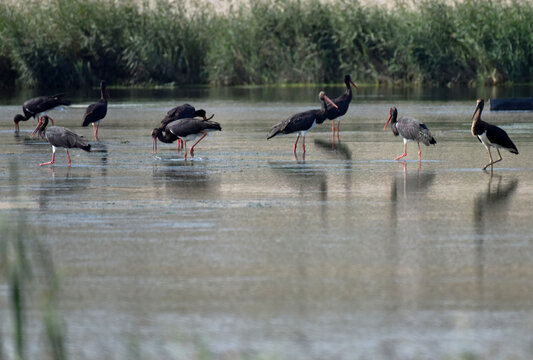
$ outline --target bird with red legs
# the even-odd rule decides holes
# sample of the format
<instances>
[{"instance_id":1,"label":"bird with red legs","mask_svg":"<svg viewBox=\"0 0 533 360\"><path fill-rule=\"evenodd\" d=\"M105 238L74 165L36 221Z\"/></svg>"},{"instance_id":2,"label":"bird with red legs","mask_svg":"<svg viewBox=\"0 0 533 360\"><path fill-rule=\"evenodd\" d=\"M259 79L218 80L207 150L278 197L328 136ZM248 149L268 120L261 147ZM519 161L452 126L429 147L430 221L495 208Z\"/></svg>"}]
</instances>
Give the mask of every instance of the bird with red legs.
<instances>
[{"instance_id":1,"label":"bird with red legs","mask_svg":"<svg viewBox=\"0 0 533 360\"><path fill-rule=\"evenodd\" d=\"M320 124L324 122L326 118L326 104L329 104L334 107L338 106L331 100L327 97L324 91L319 92L319 99L322 103L322 109L309 110L304 112L298 113L275 125L271 128L267 136L267 140L279 134L288 134L297 132L298 134L294 147L294 154L296 157L296 151L298 142L301 135L303 141L302 145L303 149L303 157L305 158L305 134L312 129L316 124Z\"/></svg>"},{"instance_id":2,"label":"bird with red legs","mask_svg":"<svg viewBox=\"0 0 533 360\"><path fill-rule=\"evenodd\" d=\"M46 115L39 119L38 125L33 134L38 133L40 137L48 141L52 146L52 158L50 162L38 164L41 166L46 165L53 165L55 162L55 152L58 147L65 148L68 159L68 166L71 166L71 159L69 153L69 148L79 148L90 153L91 146L83 137L78 135L69 129L64 127L52 126L47 129L47 126L50 118Z\"/></svg>"}]
</instances>

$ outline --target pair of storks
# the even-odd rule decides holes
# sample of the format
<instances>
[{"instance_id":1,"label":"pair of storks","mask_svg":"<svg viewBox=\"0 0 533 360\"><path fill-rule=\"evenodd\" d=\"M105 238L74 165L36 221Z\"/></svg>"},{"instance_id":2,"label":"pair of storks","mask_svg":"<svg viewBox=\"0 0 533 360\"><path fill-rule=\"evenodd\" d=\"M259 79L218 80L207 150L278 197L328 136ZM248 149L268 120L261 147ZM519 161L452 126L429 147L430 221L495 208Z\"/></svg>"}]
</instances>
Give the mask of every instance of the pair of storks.
<instances>
[{"instance_id":1,"label":"pair of storks","mask_svg":"<svg viewBox=\"0 0 533 360\"><path fill-rule=\"evenodd\" d=\"M516 146L505 131L499 127L481 120L481 116L484 106L484 99L478 99L472 119L471 133L485 146L488 151L490 162L481 169L485 170L490 166L492 173L494 164L502 160L500 148L505 149L512 153L517 154L519 153ZM395 136L401 135L404 141L404 154L396 158L395 161L407 155L407 142L411 140L417 141L419 165L421 158L420 141L428 146L431 144L436 144L436 141L429 130L426 125L413 118L403 118L397 119L397 109L393 106L389 112L389 116L384 128L385 130L390 120L392 130ZM499 160L494 160L491 153L491 147L495 147L499 156Z\"/></svg>"},{"instance_id":2,"label":"pair of storks","mask_svg":"<svg viewBox=\"0 0 533 360\"><path fill-rule=\"evenodd\" d=\"M190 149L190 156L194 157L194 147L212 131L221 131L221 127L219 123L210 120L215 115L211 115L208 119L206 116L206 111L202 109L197 110L192 106L188 104L183 104L168 111L165 117L158 128L154 128L152 132L153 144L153 153L157 153L157 140L166 143L172 143L178 140L178 149L184 146L184 159L187 160L187 149L186 142L199 138Z\"/></svg>"},{"instance_id":3,"label":"pair of storks","mask_svg":"<svg viewBox=\"0 0 533 360\"><path fill-rule=\"evenodd\" d=\"M332 141L334 144L335 138L335 128L339 139L340 121L347 111L352 98L352 90L351 86L358 88L352 80L350 75L345 75L344 80L346 87L346 91L340 96L332 100L327 97L324 91L319 92L319 99L322 104L321 109L310 110L296 114L277 124L272 127L267 136L267 140L279 134L288 134L297 132L298 134L294 147L294 153L296 156L297 143L302 135L302 141L303 153L305 157L305 134L309 131L317 124L321 124L327 119L332 120ZM335 119L337 119L337 129L335 126Z\"/></svg>"},{"instance_id":4,"label":"pair of storks","mask_svg":"<svg viewBox=\"0 0 533 360\"><path fill-rule=\"evenodd\" d=\"M38 119L38 124L32 135L33 136L37 133L52 145L52 159L50 162L39 164L44 165L54 164L56 148L61 147L66 149L69 167L71 165L71 161L68 148L79 148L89 152L91 147L83 137L78 135L68 128L53 126L47 129L49 121L54 125L53 119L47 115L48 111L61 107L65 105L70 105L70 101L64 98L65 94L56 94L58 95L36 97L26 101L22 106L24 115L20 114L15 115L14 119L15 127L15 132L19 133L19 122L28 120L33 117ZM107 101L109 94L106 86L106 82L103 79L100 83L101 97L97 103L90 104L84 113L82 125L85 127L92 123L95 140L98 140L98 128L101 121L107 114Z\"/></svg>"}]
</instances>

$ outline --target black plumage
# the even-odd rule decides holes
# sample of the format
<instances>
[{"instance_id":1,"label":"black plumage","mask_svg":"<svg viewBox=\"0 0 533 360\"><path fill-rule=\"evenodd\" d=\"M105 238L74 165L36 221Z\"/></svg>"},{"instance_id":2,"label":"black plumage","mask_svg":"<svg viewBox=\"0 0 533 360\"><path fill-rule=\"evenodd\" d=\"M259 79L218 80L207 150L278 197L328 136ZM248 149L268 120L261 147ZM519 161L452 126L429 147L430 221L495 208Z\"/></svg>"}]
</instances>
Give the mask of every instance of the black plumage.
<instances>
[{"instance_id":1,"label":"black plumage","mask_svg":"<svg viewBox=\"0 0 533 360\"><path fill-rule=\"evenodd\" d=\"M484 99L478 99L472 121L472 125L471 129L472 135L477 137L480 142L485 146L489 154L490 162L482 168L485 170L489 165L493 170L493 164L502 160L502 157L499 149L503 148L515 154L519 154L518 150L516 146L505 131L499 127L481 120L481 116L484 106ZM492 147L496 147L499 157L499 159L495 161L493 160L490 149Z\"/></svg>"},{"instance_id":2,"label":"black plumage","mask_svg":"<svg viewBox=\"0 0 533 360\"><path fill-rule=\"evenodd\" d=\"M335 107L330 104L327 105L326 110L327 119L332 120L332 125L333 139L334 141L335 129L335 119L337 119L337 137L339 137L339 133L341 117L347 113L353 94L351 86L357 89L358 88L349 75L345 75L344 80L346 87L346 91L340 96L334 99L333 100L337 107Z\"/></svg>"},{"instance_id":3,"label":"black plumage","mask_svg":"<svg viewBox=\"0 0 533 360\"><path fill-rule=\"evenodd\" d=\"M296 149L300 136L303 136L303 153L305 154L305 133L310 130L317 124L323 123L327 117L326 114L326 107L328 103L334 107L336 106L331 99L327 97L324 91L319 92L319 99L322 104L322 108L320 109L309 110L304 112L298 113L275 125L271 128L267 136L267 140L279 134L289 134L295 132L299 132L295 143L293 152L296 156Z\"/></svg>"},{"instance_id":4,"label":"black plumage","mask_svg":"<svg viewBox=\"0 0 533 360\"><path fill-rule=\"evenodd\" d=\"M46 115L46 112L54 109L61 106L67 106L71 104L70 100L65 99L65 94L63 93L49 96L41 96L30 99L24 102L22 107L23 111L23 114L18 114L14 116L15 132L18 133L19 131L19 121L25 121L33 117L37 119L42 115ZM49 117L49 118L53 125L53 119Z\"/></svg>"},{"instance_id":5,"label":"black plumage","mask_svg":"<svg viewBox=\"0 0 533 360\"><path fill-rule=\"evenodd\" d=\"M157 139L165 143L171 143L179 139L184 140L185 152L185 160L187 157L187 149L186 145L187 141L193 140L199 138L191 148L190 151L190 155L194 157L194 147L206 136L208 132L215 131L221 131L222 129L219 123L213 121L190 118L185 118L172 121L165 126L161 126L152 130L153 146L154 152L157 152Z\"/></svg>"},{"instance_id":6,"label":"black plumage","mask_svg":"<svg viewBox=\"0 0 533 360\"><path fill-rule=\"evenodd\" d=\"M105 117L107 113L108 101L109 94L107 88L106 82L102 79L100 83L101 97L97 103L90 104L87 108L83 118L82 126L85 127L92 123L93 125L94 136L95 140L98 140L98 128L100 123Z\"/></svg>"}]
</instances>

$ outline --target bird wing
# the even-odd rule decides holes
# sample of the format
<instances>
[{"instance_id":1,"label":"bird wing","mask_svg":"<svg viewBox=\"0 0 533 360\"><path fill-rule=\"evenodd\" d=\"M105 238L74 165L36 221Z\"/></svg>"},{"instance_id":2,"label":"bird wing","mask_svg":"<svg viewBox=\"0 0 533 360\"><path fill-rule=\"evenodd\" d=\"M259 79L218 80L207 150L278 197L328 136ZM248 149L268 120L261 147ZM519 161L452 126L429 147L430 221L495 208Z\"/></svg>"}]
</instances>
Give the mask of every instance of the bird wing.
<instances>
[{"instance_id":1,"label":"bird wing","mask_svg":"<svg viewBox=\"0 0 533 360\"><path fill-rule=\"evenodd\" d=\"M78 147L79 148L87 147L88 145L87 141L82 137L67 128L55 126L46 129L46 134L45 136L49 143L57 147L72 148Z\"/></svg>"},{"instance_id":2,"label":"bird wing","mask_svg":"<svg viewBox=\"0 0 533 360\"><path fill-rule=\"evenodd\" d=\"M178 106L168 111L166 116L165 119L170 118L175 120L183 118L192 118L194 117L195 109L192 105L188 104L184 104L179 106Z\"/></svg>"},{"instance_id":3,"label":"bird wing","mask_svg":"<svg viewBox=\"0 0 533 360\"><path fill-rule=\"evenodd\" d=\"M506 131L497 126L487 123L486 131L486 135L489 141L493 144L499 145L504 148L518 152L516 145L515 145L508 135Z\"/></svg>"},{"instance_id":4,"label":"bird wing","mask_svg":"<svg viewBox=\"0 0 533 360\"><path fill-rule=\"evenodd\" d=\"M181 119L170 122L166 127L166 130L179 137L186 137L186 136L199 133L208 129L216 128L216 125L218 125L218 130L222 129L218 123L208 121L208 122L201 120L190 118L184 118L186 119Z\"/></svg>"},{"instance_id":5,"label":"bird wing","mask_svg":"<svg viewBox=\"0 0 533 360\"><path fill-rule=\"evenodd\" d=\"M98 121L102 119L106 116L107 110L107 101L103 100L93 104L91 104L88 106L84 115L83 122L82 126L87 126L91 123Z\"/></svg>"},{"instance_id":6,"label":"bird wing","mask_svg":"<svg viewBox=\"0 0 533 360\"><path fill-rule=\"evenodd\" d=\"M406 139L411 140L420 141L427 145L434 143L436 143L430 131L426 125L415 119L411 118L400 118L397 123L396 127L401 136Z\"/></svg>"},{"instance_id":7,"label":"bird wing","mask_svg":"<svg viewBox=\"0 0 533 360\"><path fill-rule=\"evenodd\" d=\"M70 105L70 101L62 98L65 94L58 94L51 96L42 96L34 98L28 100L23 104L23 108L30 116L34 116L39 113L47 111L61 105Z\"/></svg>"}]
</instances>

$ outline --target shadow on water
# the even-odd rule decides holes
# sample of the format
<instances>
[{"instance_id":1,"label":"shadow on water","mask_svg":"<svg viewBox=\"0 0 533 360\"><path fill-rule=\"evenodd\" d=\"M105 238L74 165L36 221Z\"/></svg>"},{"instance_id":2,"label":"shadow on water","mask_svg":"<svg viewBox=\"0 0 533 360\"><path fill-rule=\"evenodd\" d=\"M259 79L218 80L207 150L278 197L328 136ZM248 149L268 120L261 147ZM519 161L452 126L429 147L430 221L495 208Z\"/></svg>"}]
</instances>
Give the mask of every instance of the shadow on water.
<instances>
[{"instance_id":1,"label":"shadow on water","mask_svg":"<svg viewBox=\"0 0 533 360\"><path fill-rule=\"evenodd\" d=\"M161 183L164 186L168 196L173 199L176 198L187 198L192 196L197 197L213 196L218 190L220 184L216 177L211 176L208 172L208 168L203 164L195 166L194 161L189 161L185 162L181 161L164 160L160 163L153 165L153 178L156 190Z\"/></svg>"},{"instance_id":2,"label":"shadow on water","mask_svg":"<svg viewBox=\"0 0 533 360\"><path fill-rule=\"evenodd\" d=\"M58 201L73 201L78 199L80 194L86 191L90 184L91 178L89 174L80 175L79 169L73 169L70 167L59 167L57 170L53 165L47 169L51 172L50 177L42 180L39 187L39 208L44 210L48 209L50 203L54 203ZM73 177L72 173L76 174Z\"/></svg>"},{"instance_id":3,"label":"shadow on water","mask_svg":"<svg viewBox=\"0 0 533 360\"><path fill-rule=\"evenodd\" d=\"M495 176L491 175L488 181L486 190L478 195L474 202L473 216L476 236L475 239L475 252L476 280L477 292L480 299L483 299L484 266L485 262L484 251L484 245L487 235L491 234L490 226L497 217L499 219L498 223L504 222L508 212L508 208L512 198L518 187L519 179L513 179L508 182L504 183L502 176Z\"/></svg>"},{"instance_id":4,"label":"shadow on water","mask_svg":"<svg viewBox=\"0 0 533 360\"><path fill-rule=\"evenodd\" d=\"M352 153L348 146L342 143L333 143L332 141L328 141L321 139L314 139L314 143L316 147L338 158L345 160L352 160Z\"/></svg>"},{"instance_id":5,"label":"shadow on water","mask_svg":"<svg viewBox=\"0 0 533 360\"><path fill-rule=\"evenodd\" d=\"M400 277L401 257L402 242L411 237L412 226L424 226L421 222L420 212L423 212L423 202L427 201L427 194L436 177L435 173L422 171L416 163L416 170L408 171L407 162L403 161L402 170L395 172L392 177L390 196L390 212L389 219L390 223L388 240L384 247L390 274L386 277L388 282L386 288L389 292L388 296L392 298L400 298L402 291L401 287L396 280ZM401 306L399 302L393 302L390 309L391 313L395 314L397 309Z\"/></svg>"}]
</instances>

